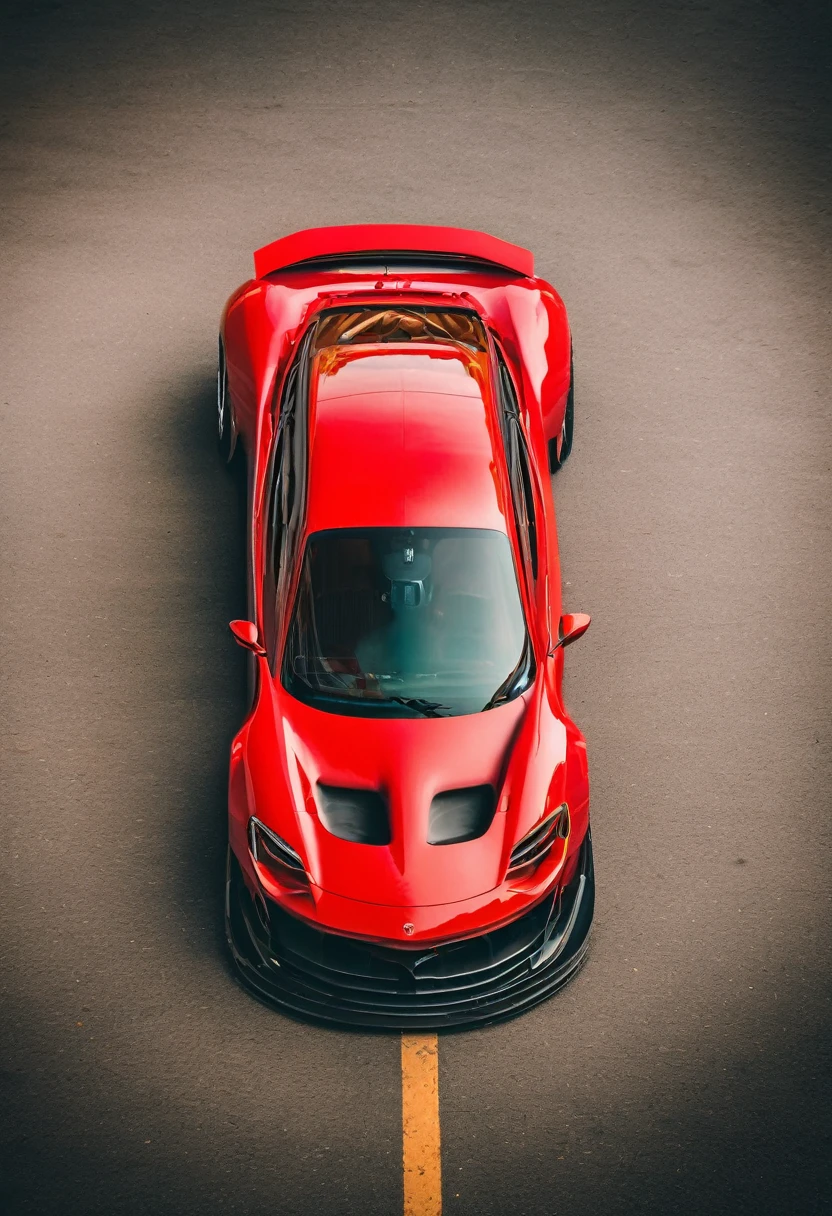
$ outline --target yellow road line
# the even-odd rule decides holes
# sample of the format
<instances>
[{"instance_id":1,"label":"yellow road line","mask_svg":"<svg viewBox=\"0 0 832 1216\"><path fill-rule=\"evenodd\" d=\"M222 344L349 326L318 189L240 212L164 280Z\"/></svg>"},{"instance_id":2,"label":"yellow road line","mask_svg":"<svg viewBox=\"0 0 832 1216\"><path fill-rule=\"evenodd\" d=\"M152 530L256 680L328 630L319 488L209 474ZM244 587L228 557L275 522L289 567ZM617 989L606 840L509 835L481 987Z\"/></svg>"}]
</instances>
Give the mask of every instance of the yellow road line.
<instances>
[{"instance_id":1,"label":"yellow road line","mask_svg":"<svg viewBox=\"0 0 832 1216\"><path fill-rule=\"evenodd\" d=\"M401 1040L404 1216L442 1216L438 1068L438 1041L436 1033L419 1035L403 1035Z\"/></svg>"}]
</instances>

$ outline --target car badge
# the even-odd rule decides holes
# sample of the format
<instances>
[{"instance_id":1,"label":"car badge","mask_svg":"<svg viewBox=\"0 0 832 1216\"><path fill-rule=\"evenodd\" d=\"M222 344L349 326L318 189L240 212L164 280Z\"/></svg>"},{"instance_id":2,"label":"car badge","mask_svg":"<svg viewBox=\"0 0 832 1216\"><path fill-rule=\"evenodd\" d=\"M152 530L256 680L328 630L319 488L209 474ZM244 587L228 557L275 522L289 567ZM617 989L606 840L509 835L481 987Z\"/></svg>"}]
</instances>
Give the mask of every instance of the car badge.
<instances>
[{"instance_id":1,"label":"car badge","mask_svg":"<svg viewBox=\"0 0 832 1216\"><path fill-rule=\"evenodd\" d=\"M415 931L415 925L407 921L403 926L404 933L409 936L413 935Z\"/></svg>"}]
</instances>

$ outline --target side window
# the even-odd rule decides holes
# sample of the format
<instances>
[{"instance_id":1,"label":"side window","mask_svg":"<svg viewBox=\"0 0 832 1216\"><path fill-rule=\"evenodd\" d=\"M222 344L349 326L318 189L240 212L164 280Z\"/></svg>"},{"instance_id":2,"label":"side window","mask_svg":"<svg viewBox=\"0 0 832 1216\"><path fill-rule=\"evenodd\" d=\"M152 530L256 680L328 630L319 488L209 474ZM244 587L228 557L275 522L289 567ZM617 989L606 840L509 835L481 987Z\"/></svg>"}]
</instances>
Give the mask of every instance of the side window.
<instances>
[{"instance_id":1,"label":"side window","mask_svg":"<svg viewBox=\"0 0 832 1216\"><path fill-rule=\"evenodd\" d=\"M518 402L510 375L502 357L498 354L502 419L502 427L511 484L516 527L524 557L535 580L538 573L538 546L537 523L528 450L520 418Z\"/></svg>"},{"instance_id":2,"label":"side window","mask_svg":"<svg viewBox=\"0 0 832 1216\"><path fill-rule=\"evenodd\" d=\"M280 580L281 565L284 554L287 525L290 516L293 496L293 483L292 468L290 456L292 444L292 428L290 423L280 431L275 452L273 481L269 511L267 563L267 569L276 590Z\"/></svg>"},{"instance_id":3,"label":"side window","mask_svg":"<svg viewBox=\"0 0 832 1216\"><path fill-rule=\"evenodd\" d=\"M290 592L297 547L300 540L305 513L307 450L307 396L309 351L315 329L312 325L302 341L296 358L287 376L281 398L270 475L267 524L265 536L263 610L266 645L272 670L276 669L280 610Z\"/></svg>"},{"instance_id":4,"label":"side window","mask_svg":"<svg viewBox=\"0 0 832 1216\"><path fill-rule=\"evenodd\" d=\"M538 574L538 549L537 526L528 453L524 437L518 420L512 424L517 433L516 455L513 462L512 479L514 486L515 512L521 530L525 531L527 555L533 578L536 579Z\"/></svg>"},{"instance_id":5,"label":"side window","mask_svg":"<svg viewBox=\"0 0 832 1216\"><path fill-rule=\"evenodd\" d=\"M293 442L293 416L298 369L294 368L288 378L281 405L277 435L271 463L264 568L264 587L263 606L267 648L271 658L274 654L277 626L277 595L286 548L286 536L293 498L292 454Z\"/></svg>"}]
</instances>

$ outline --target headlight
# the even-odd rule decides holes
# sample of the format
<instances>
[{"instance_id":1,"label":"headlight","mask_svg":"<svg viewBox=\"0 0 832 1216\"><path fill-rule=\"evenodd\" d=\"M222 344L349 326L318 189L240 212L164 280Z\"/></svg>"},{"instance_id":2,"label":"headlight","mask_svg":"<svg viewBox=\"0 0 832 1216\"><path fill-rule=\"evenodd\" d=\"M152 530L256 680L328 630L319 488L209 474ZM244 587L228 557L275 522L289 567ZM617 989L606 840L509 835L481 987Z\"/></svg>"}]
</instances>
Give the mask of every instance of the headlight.
<instances>
[{"instance_id":1,"label":"headlight","mask_svg":"<svg viewBox=\"0 0 832 1216\"><path fill-rule=\"evenodd\" d=\"M527 833L511 852L508 873L542 860L550 850L557 839L566 839L569 835L571 826L568 805L564 802Z\"/></svg>"},{"instance_id":2,"label":"headlight","mask_svg":"<svg viewBox=\"0 0 832 1216\"><path fill-rule=\"evenodd\" d=\"M297 876L305 873L304 863L298 853L285 841L255 817L249 819L249 843L251 852L255 860L270 869L275 869L277 878L281 881L281 870L289 869Z\"/></svg>"}]
</instances>

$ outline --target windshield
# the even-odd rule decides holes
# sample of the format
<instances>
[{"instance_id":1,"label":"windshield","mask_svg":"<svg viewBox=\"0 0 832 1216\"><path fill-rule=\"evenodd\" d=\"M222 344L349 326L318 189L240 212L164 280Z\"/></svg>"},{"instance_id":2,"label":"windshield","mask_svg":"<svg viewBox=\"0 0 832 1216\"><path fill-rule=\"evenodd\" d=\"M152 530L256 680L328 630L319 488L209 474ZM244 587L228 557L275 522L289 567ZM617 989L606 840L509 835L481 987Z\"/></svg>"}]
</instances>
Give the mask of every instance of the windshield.
<instances>
[{"instance_id":1,"label":"windshield","mask_svg":"<svg viewBox=\"0 0 832 1216\"><path fill-rule=\"evenodd\" d=\"M513 698L529 685L533 666L508 536L492 530L427 528L402 529L369 528L325 530L309 536L283 660L282 681L287 690L299 699L332 712L401 717L473 714Z\"/></svg>"}]
</instances>

